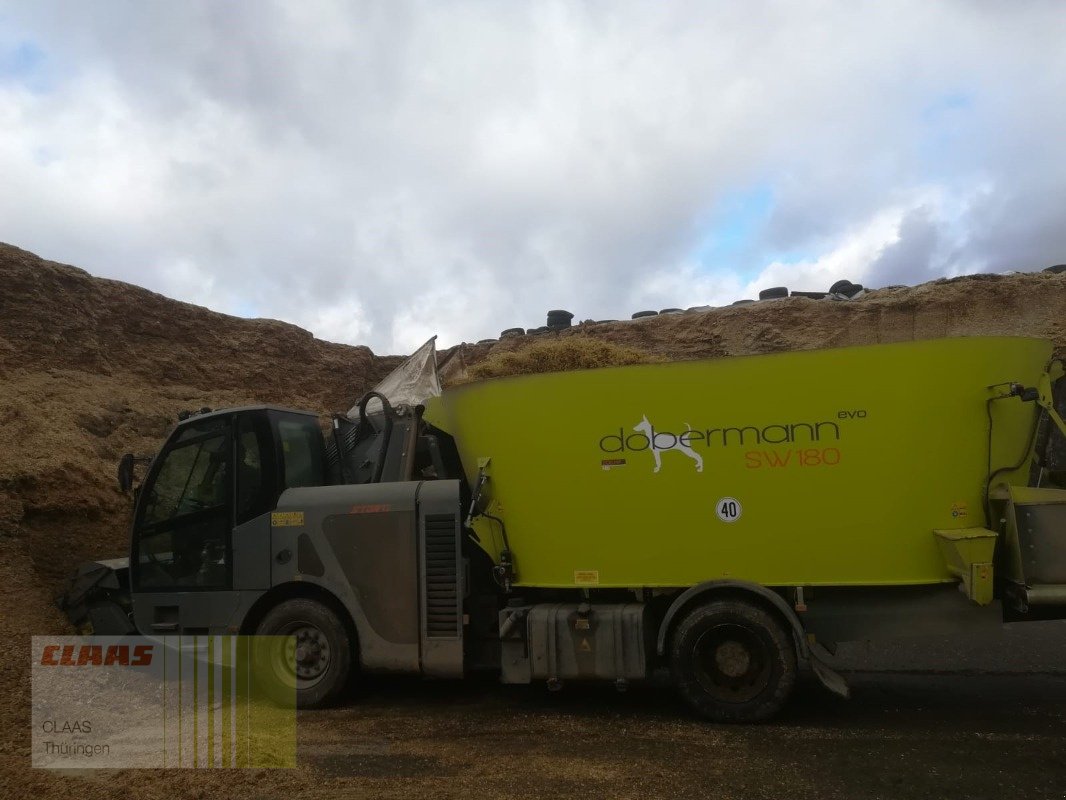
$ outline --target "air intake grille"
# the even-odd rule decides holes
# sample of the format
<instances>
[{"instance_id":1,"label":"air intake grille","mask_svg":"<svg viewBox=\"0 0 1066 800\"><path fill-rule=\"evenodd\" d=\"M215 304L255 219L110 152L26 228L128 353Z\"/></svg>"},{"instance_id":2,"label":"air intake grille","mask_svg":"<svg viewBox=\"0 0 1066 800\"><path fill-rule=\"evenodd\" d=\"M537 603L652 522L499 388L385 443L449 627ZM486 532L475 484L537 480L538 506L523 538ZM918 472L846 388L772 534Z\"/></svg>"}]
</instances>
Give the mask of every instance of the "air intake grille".
<instances>
[{"instance_id":1,"label":"air intake grille","mask_svg":"<svg viewBox=\"0 0 1066 800\"><path fill-rule=\"evenodd\" d=\"M454 514L438 514L425 516L425 586L426 634L428 638L456 638L460 635L457 538L457 522Z\"/></svg>"}]
</instances>

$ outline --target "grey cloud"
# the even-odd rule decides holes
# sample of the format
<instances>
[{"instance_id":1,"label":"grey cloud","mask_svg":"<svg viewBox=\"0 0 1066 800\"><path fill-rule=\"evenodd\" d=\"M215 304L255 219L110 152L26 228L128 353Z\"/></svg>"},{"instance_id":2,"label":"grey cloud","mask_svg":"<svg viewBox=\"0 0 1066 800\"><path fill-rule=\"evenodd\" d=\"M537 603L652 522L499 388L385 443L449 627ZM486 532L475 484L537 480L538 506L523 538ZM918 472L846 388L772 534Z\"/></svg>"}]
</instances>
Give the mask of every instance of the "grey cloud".
<instances>
[{"instance_id":1,"label":"grey cloud","mask_svg":"<svg viewBox=\"0 0 1066 800\"><path fill-rule=\"evenodd\" d=\"M920 207L907 212L900 223L898 240L885 248L871 266L866 280L873 286L904 284L911 285L924 282L936 277L936 252L941 240L937 224L929 209Z\"/></svg>"},{"instance_id":2,"label":"grey cloud","mask_svg":"<svg viewBox=\"0 0 1066 800\"><path fill-rule=\"evenodd\" d=\"M0 28L40 44L56 77L51 94L34 97L0 75L0 168L9 188L0 194L0 238L43 254L227 311L249 309L311 327L324 338L363 336L375 349L395 351L412 347L424 326L442 333L442 343L482 338L514 324L538 325L547 307L568 306L581 317L623 317L640 305L682 304L688 283L711 286L690 260L712 209L728 193L767 183L776 205L746 253L798 252L810 261L831 252L887 209L899 214L898 239L866 266L885 282L1004 264L1040 266L1064 244L1056 222L1066 164L1060 153L1063 15L1058 5L777 3L728 4L388 2L17 4L0 2ZM31 153L40 146L58 154L52 166L36 165ZM968 102L930 113L954 95Z\"/></svg>"},{"instance_id":3,"label":"grey cloud","mask_svg":"<svg viewBox=\"0 0 1066 800\"><path fill-rule=\"evenodd\" d=\"M1056 164L1043 179L1024 181L1024 186L1004 185L980 197L967 216L965 239L950 256L960 269L973 272L977 268L992 272L1039 269L1066 261L1066 225L1063 220L1063 210L1066 206L1066 169Z\"/></svg>"}]
</instances>

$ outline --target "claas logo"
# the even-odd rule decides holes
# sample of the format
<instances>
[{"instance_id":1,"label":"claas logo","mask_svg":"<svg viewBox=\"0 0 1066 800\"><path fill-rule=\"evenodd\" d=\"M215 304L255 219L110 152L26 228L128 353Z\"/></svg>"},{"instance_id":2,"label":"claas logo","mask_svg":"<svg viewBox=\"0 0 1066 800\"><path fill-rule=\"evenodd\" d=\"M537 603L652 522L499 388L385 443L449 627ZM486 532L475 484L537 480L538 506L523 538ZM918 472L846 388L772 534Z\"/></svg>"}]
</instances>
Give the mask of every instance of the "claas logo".
<instances>
[{"instance_id":1,"label":"claas logo","mask_svg":"<svg viewBox=\"0 0 1066 800\"><path fill-rule=\"evenodd\" d=\"M40 664L44 666L121 666L146 667L151 665L154 647L150 645L109 645L105 647L101 645L48 645L43 650Z\"/></svg>"}]
</instances>

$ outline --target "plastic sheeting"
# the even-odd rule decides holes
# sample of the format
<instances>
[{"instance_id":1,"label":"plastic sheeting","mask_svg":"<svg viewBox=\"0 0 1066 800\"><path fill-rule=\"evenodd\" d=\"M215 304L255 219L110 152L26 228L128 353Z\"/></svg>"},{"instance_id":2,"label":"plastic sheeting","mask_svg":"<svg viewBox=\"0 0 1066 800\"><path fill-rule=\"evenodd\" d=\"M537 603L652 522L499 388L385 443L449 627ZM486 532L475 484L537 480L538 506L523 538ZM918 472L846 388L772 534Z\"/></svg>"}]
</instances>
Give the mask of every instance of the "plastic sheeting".
<instances>
[{"instance_id":1,"label":"plastic sheeting","mask_svg":"<svg viewBox=\"0 0 1066 800\"><path fill-rule=\"evenodd\" d=\"M425 403L429 398L438 396L442 393L438 374L434 336L374 387L373 391L377 392L386 397L394 409L409 408ZM382 413L382 405L379 399L371 398L366 409L368 414ZM347 411L349 419L358 420L359 413L358 404Z\"/></svg>"}]
</instances>

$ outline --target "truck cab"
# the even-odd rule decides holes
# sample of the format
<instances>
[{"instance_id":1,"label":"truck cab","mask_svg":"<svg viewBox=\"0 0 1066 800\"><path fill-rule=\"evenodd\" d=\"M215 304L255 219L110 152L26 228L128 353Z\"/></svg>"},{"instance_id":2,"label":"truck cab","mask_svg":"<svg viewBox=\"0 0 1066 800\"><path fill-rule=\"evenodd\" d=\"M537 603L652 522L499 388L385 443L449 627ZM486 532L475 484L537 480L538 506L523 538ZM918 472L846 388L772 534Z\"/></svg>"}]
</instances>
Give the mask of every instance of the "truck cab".
<instances>
[{"instance_id":1,"label":"truck cab","mask_svg":"<svg viewBox=\"0 0 1066 800\"><path fill-rule=\"evenodd\" d=\"M68 593L68 614L88 621L96 633L198 636L230 634L292 635L295 642L295 672L289 676L302 706L318 706L336 699L355 663L367 670L456 677L479 658L463 657L464 600L489 581L485 555L465 552L459 505L468 494L451 438L421 420L421 405L395 410L384 396L368 393L349 415L335 415L327 424L315 413L264 405L183 414L136 490L129 561L87 564ZM480 650L492 665L499 660L491 644ZM495 621L496 599L490 589L488 620ZM470 576L471 554L481 577Z\"/></svg>"},{"instance_id":2,"label":"truck cab","mask_svg":"<svg viewBox=\"0 0 1066 800\"><path fill-rule=\"evenodd\" d=\"M235 543L250 537L269 539L269 513L276 507L279 496L289 488L326 485L327 479L323 437L315 414L286 409L258 406L194 415L180 422L148 472L135 509L131 553L131 578L134 595L151 595L153 602L135 604L135 620L140 631L169 632L217 630L228 622L225 595L235 590ZM154 602L164 597L194 592L200 612L178 620L175 601Z\"/></svg>"}]
</instances>

